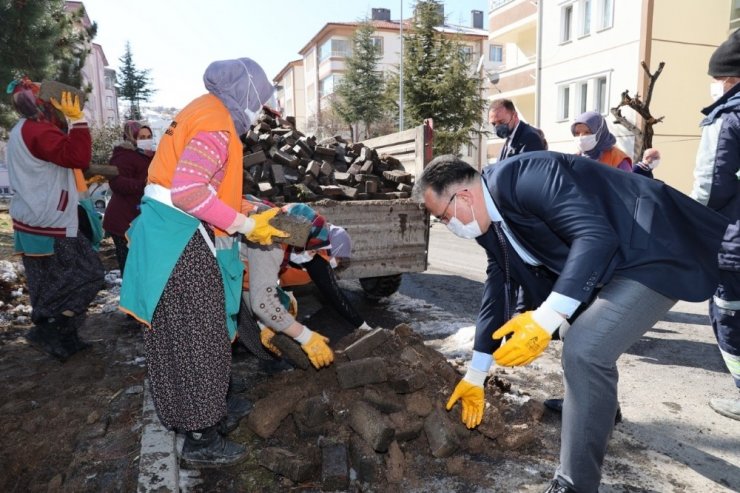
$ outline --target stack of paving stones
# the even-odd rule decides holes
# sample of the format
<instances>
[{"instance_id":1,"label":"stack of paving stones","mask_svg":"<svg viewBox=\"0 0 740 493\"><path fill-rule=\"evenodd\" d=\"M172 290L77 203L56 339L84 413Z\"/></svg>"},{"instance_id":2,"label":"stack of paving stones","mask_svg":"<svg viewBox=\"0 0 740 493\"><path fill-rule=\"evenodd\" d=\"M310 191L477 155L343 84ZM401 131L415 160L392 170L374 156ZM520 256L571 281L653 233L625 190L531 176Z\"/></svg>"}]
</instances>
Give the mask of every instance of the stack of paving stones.
<instances>
[{"instance_id":1,"label":"stack of paving stones","mask_svg":"<svg viewBox=\"0 0 740 493\"><path fill-rule=\"evenodd\" d=\"M313 136L307 136L295 128L295 121L290 117L286 119L265 109L257 121L242 138L244 146L243 166L244 170L244 193L261 197L277 204L293 202L310 202L326 198L337 200L385 200L409 198L413 183L413 175L405 171L399 160L387 154L379 155L375 150L360 143L351 143L339 136L332 137L319 141Z\"/></svg>"},{"instance_id":2,"label":"stack of paving stones","mask_svg":"<svg viewBox=\"0 0 740 493\"><path fill-rule=\"evenodd\" d=\"M399 325L393 330L378 329L350 334L338 342L335 363L323 370L298 369L273 376L254 390L255 405L246 422L248 428L262 439L258 453L260 465L281 476L291 488L317 487L324 491L405 491L436 475L440 477L464 470L470 456L485 457L493 464L504 455L533 454L537 449L538 426L543 412L542 404L531 400L502 398L511 386L498 376L490 378L486 390L487 404L482 425L470 431L461 424L459 404L448 413L443 406L461 376L441 354L429 347L406 325Z\"/></svg>"}]
</instances>

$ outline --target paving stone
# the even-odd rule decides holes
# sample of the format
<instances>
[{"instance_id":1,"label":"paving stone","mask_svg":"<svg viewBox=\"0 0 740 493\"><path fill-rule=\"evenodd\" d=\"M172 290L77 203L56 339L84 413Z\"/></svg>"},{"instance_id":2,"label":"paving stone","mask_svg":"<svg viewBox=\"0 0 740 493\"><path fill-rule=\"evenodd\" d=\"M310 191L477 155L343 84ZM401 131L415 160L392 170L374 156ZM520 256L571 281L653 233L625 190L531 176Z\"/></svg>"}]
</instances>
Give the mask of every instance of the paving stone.
<instances>
[{"instance_id":1,"label":"paving stone","mask_svg":"<svg viewBox=\"0 0 740 493\"><path fill-rule=\"evenodd\" d=\"M327 445L322 447L322 469L321 473L322 491L327 491L346 490L349 485L349 472L348 449L344 443Z\"/></svg>"},{"instance_id":2,"label":"paving stone","mask_svg":"<svg viewBox=\"0 0 740 493\"><path fill-rule=\"evenodd\" d=\"M390 392L378 389L366 388L363 393L363 400L371 404L382 412L388 414L398 412L404 410L404 404L395 393Z\"/></svg>"},{"instance_id":3,"label":"paving stone","mask_svg":"<svg viewBox=\"0 0 740 493\"><path fill-rule=\"evenodd\" d=\"M401 442L410 441L416 439L420 434L423 427L423 422L421 418L408 412L403 411L399 412L395 412L389 415L389 418L394 428L395 432L394 436L396 441Z\"/></svg>"},{"instance_id":4,"label":"paving stone","mask_svg":"<svg viewBox=\"0 0 740 493\"><path fill-rule=\"evenodd\" d=\"M405 457L397 441L393 441L390 445L386 457L386 478L389 483L400 483L404 480L405 464Z\"/></svg>"},{"instance_id":5,"label":"paving stone","mask_svg":"<svg viewBox=\"0 0 740 493\"><path fill-rule=\"evenodd\" d=\"M380 411L364 401L356 401L350 409L349 423L352 429L356 432L377 452L386 452L394 437L394 429Z\"/></svg>"},{"instance_id":6,"label":"paving stone","mask_svg":"<svg viewBox=\"0 0 740 493\"><path fill-rule=\"evenodd\" d=\"M344 354L351 360L356 360L368 357L372 354L373 350L386 343L391 336L391 332L381 328L377 328L372 330L349 346L344 350Z\"/></svg>"},{"instance_id":7,"label":"paving stone","mask_svg":"<svg viewBox=\"0 0 740 493\"><path fill-rule=\"evenodd\" d=\"M256 402L253 409L248 416L246 421L247 426L260 437L265 439L270 437L277 429L283 420L293 412L297 405L304 397L304 390L300 385L287 389L275 392L261 399Z\"/></svg>"},{"instance_id":8,"label":"paving stone","mask_svg":"<svg viewBox=\"0 0 740 493\"><path fill-rule=\"evenodd\" d=\"M438 407L424 420L424 430L428 440L431 452L434 457L441 458L448 457L454 453L458 448L460 444L459 439L452 423L445 412Z\"/></svg>"},{"instance_id":9,"label":"paving stone","mask_svg":"<svg viewBox=\"0 0 740 493\"><path fill-rule=\"evenodd\" d=\"M414 370L410 371L397 373L391 378L389 383L392 389L399 394L407 394L415 392L425 387L427 381L427 377L423 372Z\"/></svg>"},{"instance_id":10,"label":"paving stone","mask_svg":"<svg viewBox=\"0 0 740 493\"><path fill-rule=\"evenodd\" d=\"M262 164L268 159L263 150L258 151L250 154L248 154L243 157L243 167L247 168L257 164Z\"/></svg>"},{"instance_id":11,"label":"paving stone","mask_svg":"<svg viewBox=\"0 0 740 493\"><path fill-rule=\"evenodd\" d=\"M373 357L336 364L336 372L339 383L343 389L347 389L359 387L370 384L385 382L387 379L387 363L383 358L377 357Z\"/></svg>"},{"instance_id":12,"label":"paving stone","mask_svg":"<svg viewBox=\"0 0 740 493\"><path fill-rule=\"evenodd\" d=\"M260 455L259 464L273 472L286 477L292 481L300 483L310 479L315 469L314 463L305 458L301 457L286 449L274 447L268 447L263 450Z\"/></svg>"},{"instance_id":13,"label":"paving stone","mask_svg":"<svg viewBox=\"0 0 740 493\"><path fill-rule=\"evenodd\" d=\"M379 480L380 471L383 469L383 454L375 452L371 446L363 439L357 435L353 435L350 440L350 458L352 467L357 474L357 479L362 482L373 484Z\"/></svg>"}]
</instances>

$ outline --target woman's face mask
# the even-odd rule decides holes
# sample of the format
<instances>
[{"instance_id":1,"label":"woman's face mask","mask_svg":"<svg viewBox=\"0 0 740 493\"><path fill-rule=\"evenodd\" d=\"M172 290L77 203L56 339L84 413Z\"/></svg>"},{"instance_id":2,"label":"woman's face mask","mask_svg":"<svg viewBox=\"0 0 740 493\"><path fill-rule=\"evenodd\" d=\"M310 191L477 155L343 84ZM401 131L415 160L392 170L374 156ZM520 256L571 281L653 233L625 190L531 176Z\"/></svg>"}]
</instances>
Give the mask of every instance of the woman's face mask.
<instances>
[{"instance_id":1,"label":"woman's face mask","mask_svg":"<svg viewBox=\"0 0 740 493\"><path fill-rule=\"evenodd\" d=\"M137 142L137 146L138 148L143 150L148 151L152 150L153 144L153 139L149 138L147 139L138 139Z\"/></svg>"},{"instance_id":2,"label":"woman's face mask","mask_svg":"<svg viewBox=\"0 0 740 493\"><path fill-rule=\"evenodd\" d=\"M595 148L597 142L596 135L592 134L577 136L573 139L576 146L580 152L586 152L591 150Z\"/></svg>"},{"instance_id":3,"label":"woman's face mask","mask_svg":"<svg viewBox=\"0 0 740 493\"><path fill-rule=\"evenodd\" d=\"M456 197L454 197L455 205L453 214L446 226L454 234L459 237L466 239L473 239L483 234L476 220L474 211L471 206L470 206L473 217L472 221L468 223L462 223L456 216Z\"/></svg>"}]
</instances>

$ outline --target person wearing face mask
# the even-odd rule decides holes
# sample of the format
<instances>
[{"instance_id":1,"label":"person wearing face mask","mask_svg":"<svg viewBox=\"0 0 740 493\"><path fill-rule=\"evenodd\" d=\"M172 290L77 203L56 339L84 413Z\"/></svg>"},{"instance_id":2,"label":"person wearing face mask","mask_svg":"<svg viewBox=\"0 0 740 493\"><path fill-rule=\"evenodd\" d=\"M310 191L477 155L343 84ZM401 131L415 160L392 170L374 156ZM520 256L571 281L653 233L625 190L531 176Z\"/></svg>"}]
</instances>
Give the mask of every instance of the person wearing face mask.
<instances>
[{"instance_id":1,"label":"person wearing face mask","mask_svg":"<svg viewBox=\"0 0 740 493\"><path fill-rule=\"evenodd\" d=\"M247 401L227 396L231 364L231 343L236 335L243 271L239 255L240 235L253 242L269 246L275 236L288 236L268 224L278 209L246 214L240 213L242 196L242 144L239 137L249 129L255 114L275 91L260 64L249 58L213 62L206 68L203 79L207 93L195 99L177 114L162 137L150 166L140 213L126 233L130 243L120 296L120 309L145 324L144 337L148 374L156 410L163 425L186 433L181 459L194 467L234 464L246 457L245 447L223 437L252 407ZM224 420L231 426L219 426Z\"/></svg>"},{"instance_id":2,"label":"person wearing face mask","mask_svg":"<svg viewBox=\"0 0 740 493\"><path fill-rule=\"evenodd\" d=\"M726 216L734 222L724 239L725 244L735 253L720 256L721 278L715 294L709 301L709 314L722 357L735 383L736 391L740 391L740 280L737 275L740 270L740 182L738 178L740 171L740 30L736 30L713 53L708 64L708 74L714 79L710 87L710 94L714 102L702 110L705 117L700 124L702 131L694 172L694 181L691 197ZM709 404L718 413L733 419L740 420L740 395L736 392L734 398L713 398Z\"/></svg>"},{"instance_id":3,"label":"person wearing face mask","mask_svg":"<svg viewBox=\"0 0 740 493\"><path fill-rule=\"evenodd\" d=\"M660 163L660 152L654 148L649 148L644 151L642 160L634 164L632 168L632 172L651 178L653 178L653 171Z\"/></svg>"},{"instance_id":4,"label":"person wearing face mask","mask_svg":"<svg viewBox=\"0 0 740 493\"><path fill-rule=\"evenodd\" d=\"M545 350L555 330L562 330L562 360L565 394L561 434L560 464L546 493L597 493L600 482L602 465L617 411L618 358L663 316L677 300L700 301L711 295L719 276L718 255L723 253L721 245L729 220L661 182L614 170L584 157L545 151L521 154L478 171L454 155L439 156L427 165L414 185L414 197L423 202L428 211L461 237L474 239L485 248L488 258L484 292L476 327L473 354L464 378L457 384L447 404L448 411L460 401L462 422L473 429L484 419L484 383L491 365L514 366L530 364ZM532 298L543 300L536 309L512 317L509 308L516 285L535 292ZM521 265L548 272L553 284L530 283L520 269Z\"/></svg>"},{"instance_id":5,"label":"person wearing face mask","mask_svg":"<svg viewBox=\"0 0 740 493\"><path fill-rule=\"evenodd\" d=\"M542 131L520 120L518 114L512 101L508 99L497 99L491 103L488 114L489 122L494 128L495 134L502 139L506 139L499 156L499 161L520 153L548 149Z\"/></svg>"},{"instance_id":6,"label":"person wearing face mask","mask_svg":"<svg viewBox=\"0 0 740 493\"><path fill-rule=\"evenodd\" d=\"M123 276L128 250L125 234L131 223L139 215L139 205L144 193L144 189L146 185L149 166L153 157L152 146L152 132L150 127L142 125L135 121L127 121L124 125L122 142L113 148L110 164L117 167L119 175L109 180L109 185L112 192L112 197L106 208L103 220L103 227L111 236L115 246L116 256L121 274Z\"/></svg>"},{"instance_id":7,"label":"person wearing face mask","mask_svg":"<svg viewBox=\"0 0 740 493\"><path fill-rule=\"evenodd\" d=\"M632 171L632 159L616 146L616 137L609 131L606 121L602 115L594 111L582 113L571 125L571 131L579 155L584 156L610 166L626 171Z\"/></svg>"}]
</instances>

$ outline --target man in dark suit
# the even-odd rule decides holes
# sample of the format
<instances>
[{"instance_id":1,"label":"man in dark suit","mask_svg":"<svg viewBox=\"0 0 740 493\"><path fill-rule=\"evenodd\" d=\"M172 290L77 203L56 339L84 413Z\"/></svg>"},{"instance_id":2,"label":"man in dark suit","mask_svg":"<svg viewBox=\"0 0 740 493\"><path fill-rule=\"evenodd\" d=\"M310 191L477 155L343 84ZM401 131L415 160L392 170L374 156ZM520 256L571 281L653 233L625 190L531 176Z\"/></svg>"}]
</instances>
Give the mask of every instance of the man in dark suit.
<instances>
[{"instance_id":1,"label":"man in dark suit","mask_svg":"<svg viewBox=\"0 0 740 493\"><path fill-rule=\"evenodd\" d=\"M547 150L547 145L542 131L520 120L518 114L512 101L508 99L497 99L492 102L489 109L489 122L494 128L495 133L499 138L506 139L499 156L499 161L524 152Z\"/></svg>"},{"instance_id":2,"label":"man in dark suit","mask_svg":"<svg viewBox=\"0 0 740 493\"><path fill-rule=\"evenodd\" d=\"M507 367L528 364L542 353L559 327L563 341L562 361L565 392L561 437L560 465L547 492L597 493L601 477L601 467L617 410L617 358L658 321L677 300L700 301L709 298L719 278L717 257L728 220L661 182L613 169L582 157L545 151L521 154L483 170L482 174L454 156L439 156L425 168L415 187L415 196L423 198L426 208L458 236L477 240L488 252L487 280L477 325L473 356L463 379L458 383L447 405L449 410L460 399L463 421L470 429L481 423L484 407L483 383L493 362ZM517 284L532 292L532 299L543 300L537 309L509 318L513 290Z\"/></svg>"}]
</instances>

